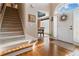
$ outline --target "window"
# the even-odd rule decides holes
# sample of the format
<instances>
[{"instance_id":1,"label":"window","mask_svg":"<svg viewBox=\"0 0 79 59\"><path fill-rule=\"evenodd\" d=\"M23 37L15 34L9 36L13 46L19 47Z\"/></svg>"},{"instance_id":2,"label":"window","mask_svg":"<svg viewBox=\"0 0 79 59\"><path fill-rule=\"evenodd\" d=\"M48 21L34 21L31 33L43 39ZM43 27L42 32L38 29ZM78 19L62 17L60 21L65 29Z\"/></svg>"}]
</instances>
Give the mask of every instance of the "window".
<instances>
[{"instance_id":1,"label":"window","mask_svg":"<svg viewBox=\"0 0 79 59\"><path fill-rule=\"evenodd\" d=\"M57 12L60 13L66 13L64 12L68 13L66 12L71 12L77 8L79 7L79 4L77 3L70 3L68 4L69 3L62 5L58 8L57 7Z\"/></svg>"},{"instance_id":2,"label":"window","mask_svg":"<svg viewBox=\"0 0 79 59\"><path fill-rule=\"evenodd\" d=\"M42 17L45 16L45 13L38 11L38 17Z\"/></svg>"}]
</instances>

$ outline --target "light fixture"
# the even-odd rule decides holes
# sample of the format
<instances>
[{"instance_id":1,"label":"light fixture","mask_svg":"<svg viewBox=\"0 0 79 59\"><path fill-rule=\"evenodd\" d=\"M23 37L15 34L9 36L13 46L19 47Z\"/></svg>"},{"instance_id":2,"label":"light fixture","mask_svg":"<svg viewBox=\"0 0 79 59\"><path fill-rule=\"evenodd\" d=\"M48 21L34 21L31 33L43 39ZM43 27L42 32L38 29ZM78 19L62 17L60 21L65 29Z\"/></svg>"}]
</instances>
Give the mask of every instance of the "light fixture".
<instances>
[{"instance_id":1,"label":"light fixture","mask_svg":"<svg viewBox=\"0 0 79 59\"><path fill-rule=\"evenodd\" d=\"M29 6L32 8L34 8L32 4Z\"/></svg>"}]
</instances>

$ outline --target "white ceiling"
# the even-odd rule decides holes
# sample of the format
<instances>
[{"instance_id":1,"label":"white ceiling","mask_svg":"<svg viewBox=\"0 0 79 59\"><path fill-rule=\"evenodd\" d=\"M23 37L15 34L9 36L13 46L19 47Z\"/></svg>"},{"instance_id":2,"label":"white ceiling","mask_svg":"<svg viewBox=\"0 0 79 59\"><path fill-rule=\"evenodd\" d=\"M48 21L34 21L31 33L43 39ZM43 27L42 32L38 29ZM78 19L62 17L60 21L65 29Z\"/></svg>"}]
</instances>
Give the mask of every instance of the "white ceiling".
<instances>
[{"instance_id":1,"label":"white ceiling","mask_svg":"<svg viewBox=\"0 0 79 59\"><path fill-rule=\"evenodd\" d=\"M48 9L49 3L30 3L35 9L43 11L48 11L49 7Z\"/></svg>"},{"instance_id":2,"label":"white ceiling","mask_svg":"<svg viewBox=\"0 0 79 59\"><path fill-rule=\"evenodd\" d=\"M46 13L48 16L50 12L50 6L51 8L50 3L30 3L30 5L33 5L31 6L39 11ZM53 10L51 11L54 11L56 7L58 4L59 3L56 3L52 4L52 6Z\"/></svg>"}]
</instances>

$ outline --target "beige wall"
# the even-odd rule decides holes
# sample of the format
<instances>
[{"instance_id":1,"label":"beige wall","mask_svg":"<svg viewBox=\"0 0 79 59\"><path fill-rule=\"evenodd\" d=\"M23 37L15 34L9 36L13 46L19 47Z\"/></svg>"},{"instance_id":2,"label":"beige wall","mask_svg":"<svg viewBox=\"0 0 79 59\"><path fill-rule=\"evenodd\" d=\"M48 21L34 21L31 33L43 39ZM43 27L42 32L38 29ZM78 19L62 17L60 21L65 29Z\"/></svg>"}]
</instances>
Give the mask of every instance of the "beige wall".
<instances>
[{"instance_id":1,"label":"beige wall","mask_svg":"<svg viewBox=\"0 0 79 59\"><path fill-rule=\"evenodd\" d=\"M23 7L24 9L24 4L20 3L18 5L19 13L21 20L24 32L25 35L26 31L25 33L26 28L25 30L25 25L24 14Z\"/></svg>"},{"instance_id":2,"label":"beige wall","mask_svg":"<svg viewBox=\"0 0 79 59\"><path fill-rule=\"evenodd\" d=\"M6 6L16 8L18 8L17 3L6 3Z\"/></svg>"},{"instance_id":3,"label":"beige wall","mask_svg":"<svg viewBox=\"0 0 79 59\"><path fill-rule=\"evenodd\" d=\"M33 8L29 5L31 4L25 4L25 10L26 16L25 14L25 19L27 19L26 21L26 25L27 29L26 32L33 37L37 37L37 11ZM36 21L34 22L28 22L28 18L28 14L31 14L36 16Z\"/></svg>"},{"instance_id":4,"label":"beige wall","mask_svg":"<svg viewBox=\"0 0 79 59\"><path fill-rule=\"evenodd\" d=\"M36 20L37 18L37 17L36 13L37 14L35 9L31 8L30 5L31 4L26 3L28 4L19 4L20 14L22 17L21 16L22 20L21 18L22 21L24 32L27 38L27 35L29 35L33 37L37 37L37 19L36 21L36 22L29 22L28 19L28 14L36 15Z\"/></svg>"},{"instance_id":5,"label":"beige wall","mask_svg":"<svg viewBox=\"0 0 79 59\"><path fill-rule=\"evenodd\" d=\"M37 16L37 11L40 10L44 11L48 13L49 13L50 18L49 21L50 19L49 24L49 29L50 33L53 33L53 22L50 21L52 20L50 20L52 16L54 16L55 9L58 4L59 3L54 3L48 4L45 6L44 7L46 8L41 7L43 8L35 7L38 5L36 4L37 5L33 4L34 6L34 8L31 8L29 3L25 4L26 5L22 4L19 4L19 9L21 9L20 12L22 16L25 16L20 18L22 18L23 26L25 33L26 35L26 33L31 36L36 37L37 37L37 19L35 23L29 22L28 21L28 14L33 14ZM22 11L22 9L23 9L23 10ZM24 19L24 20L23 21L23 19Z\"/></svg>"},{"instance_id":6,"label":"beige wall","mask_svg":"<svg viewBox=\"0 0 79 59\"><path fill-rule=\"evenodd\" d=\"M50 19L49 24L49 30L50 34L53 34L53 22L51 22L51 17L55 16L54 15L55 10L59 3L49 3L45 4L47 3L41 4L39 2L39 4L38 4L37 3L35 7L35 4L34 4L33 4L36 9L39 10L43 11L48 13L49 18L50 17L49 21ZM41 5L40 7L39 5L40 4Z\"/></svg>"}]
</instances>

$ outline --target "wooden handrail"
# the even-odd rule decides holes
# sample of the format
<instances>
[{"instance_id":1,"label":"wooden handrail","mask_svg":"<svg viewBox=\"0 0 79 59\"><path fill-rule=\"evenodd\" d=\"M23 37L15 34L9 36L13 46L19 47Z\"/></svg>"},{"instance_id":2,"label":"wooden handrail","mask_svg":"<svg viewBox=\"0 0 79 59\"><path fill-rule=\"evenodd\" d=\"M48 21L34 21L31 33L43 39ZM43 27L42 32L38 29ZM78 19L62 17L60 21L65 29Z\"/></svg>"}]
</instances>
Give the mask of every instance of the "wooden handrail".
<instances>
[{"instance_id":1,"label":"wooden handrail","mask_svg":"<svg viewBox=\"0 0 79 59\"><path fill-rule=\"evenodd\" d=\"M0 14L2 12L5 5L3 2L0 7L1 7L0 10Z\"/></svg>"},{"instance_id":2,"label":"wooden handrail","mask_svg":"<svg viewBox=\"0 0 79 59\"><path fill-rule=\"evenodd\" d=\"M6 4L4 2L1 7L1 9L0 16L1 14L0 19L0 30L1 28L1 27L4 15L6 8Z\"/></svg>"}]
</instances>

